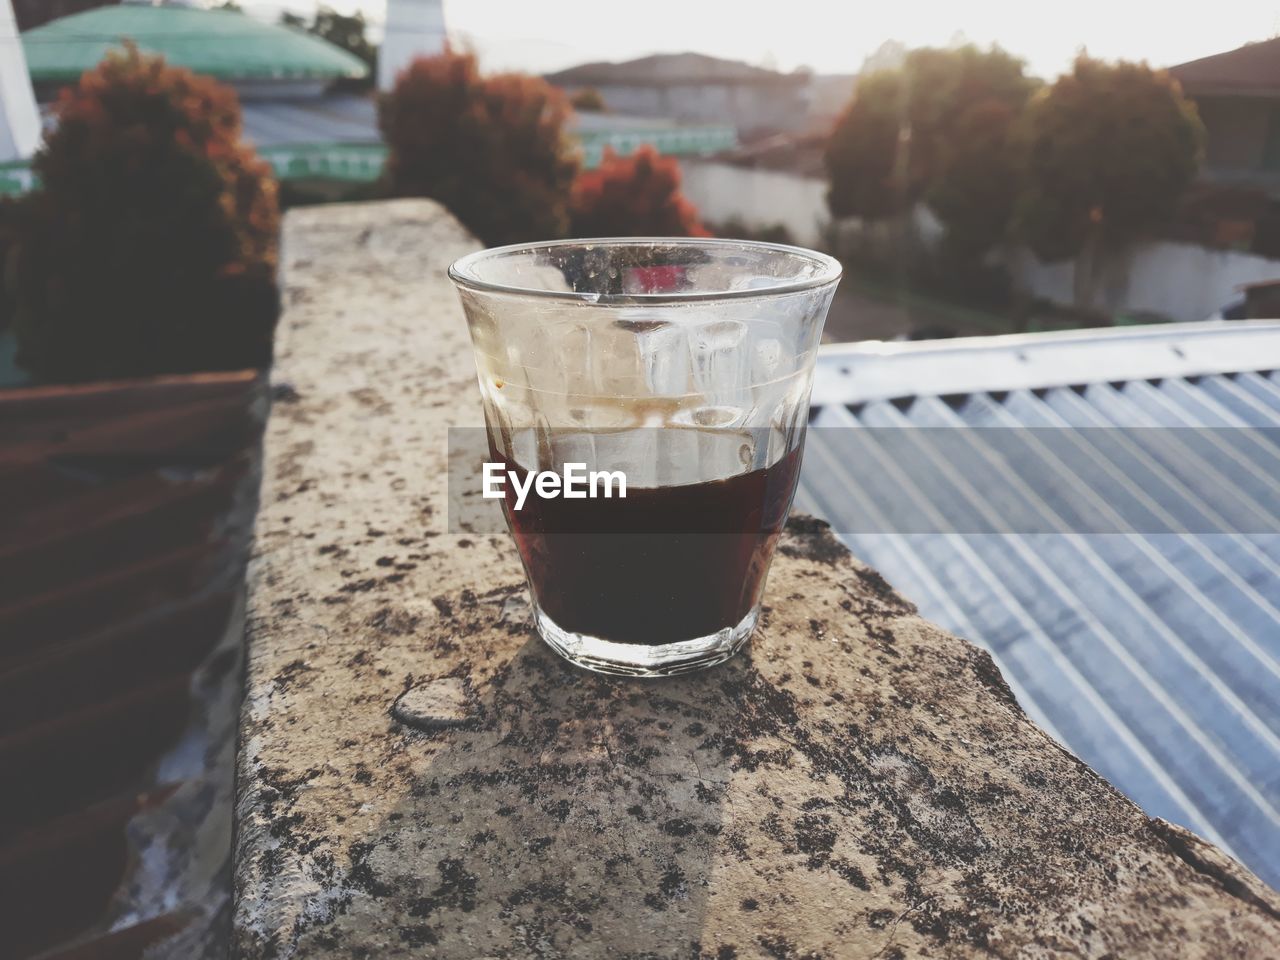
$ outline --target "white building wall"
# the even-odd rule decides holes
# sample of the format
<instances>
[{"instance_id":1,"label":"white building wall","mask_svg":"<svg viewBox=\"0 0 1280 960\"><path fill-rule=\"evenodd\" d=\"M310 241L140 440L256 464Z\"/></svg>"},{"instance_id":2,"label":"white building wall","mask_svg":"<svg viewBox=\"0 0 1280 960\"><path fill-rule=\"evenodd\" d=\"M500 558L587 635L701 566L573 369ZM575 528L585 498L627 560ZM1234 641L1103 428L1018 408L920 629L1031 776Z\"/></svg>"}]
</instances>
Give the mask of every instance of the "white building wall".
<instances>
[{"instance_id":1,"label":"white building wall","mask_svg":"<svg viewBox=\"0 0 1280 960\"><path fill-rule=\"evenodd\" d=\"M385 32L378 59L378 89L386 92L394 86L396 76L417 57L436 55L445 49L447 35L442 0L387 0Z\"/></svg>"},{"instance_id":2,"label":"white building wall","mask_svg":"<svg viewBox=\"0 0 1280 960\"><path fill-rule=\"evenodd\" d=\"M29 158L36 151L41 135L41 126L22 44L17 29L11 0L0 0L0 163Z\"/></svg>"},{"instance_id":3,"label":"white building wall","mask_svg":"<svg viewBox=\"0 0 1280 960\"><path fill-rule=\"evenodd\" d=\"M735 218L752 228L762 228L783 224L798 244L813 246L819 244L829 217L825 199L827 186L825 180L774 171L746 168L714 161L683 158L681 162L684 193L698 208L702 221L717 224Z\"/></svg>"},{"instance_id":4,"label":"white building wall","mask_svg":"<svg viewBox=\"0 0 1280 960\"><path fill-rule=\"evenodd\" d=\"M1151 242L1137 245L1101 268L1094 287L1095 308L1111 313L1155 313L1183 323L1204 320L1240 296L1240 289L1247 284L1280 279L1280 261L1240 252L1216 250L1185 243ZM734 218L755 229L783 224L799 244L821 245L829 221L825 180L772 171L740 167L712 160L682 158L683 190L707 223L718 224ZM1009 266L1015 284L1033 295L1059 305L1074 305L1074 263L1043 264L1025 249L1013 253ZM894 250L898 237L891 224L861 224L841 222L842 243L867 255ZM912 231L923 247L937 242L942 226L921 206L913 218Z\"/></svg>"},{"instance_id":5,"label":"white building wall","mask_svg":"<svg viewBox=\"0 0 1280 960\"><path fill-rule=\"evenodd\" d=\"M1202 321L1217 314L1223 306L1240 297L1243 285L1280 279L1280 262L1251 254L1172 242L1148 242L1135 245L1101 266L1094 279L1091 308L1110 314L1152 313L1180 322ZM1075 306L1075 262L1041 263L1027 248L1013 250L1006 261L1014 285L1033 296L1063 307ZM891 259L901 250L902 226L894 221L861 221L851 218L839 222L840 248L849 255L874 261ZM911 216L911 237L919 250L929 250L941 239L943 227L922 204Z\"/></svg>"},{"instance_id":6,"label":"white building wall","mask_svg":"<svg viewBox=\"0 0 1280 960\"><path fill-rule=\"evenodd\" d=\"M1153 312L1177 321L1201 321L1217 313L1223 305L1239 297L1242 285L1280 279L1280 261L1234 251L1214 250L1190 244L1155 242L1135 246L1127 256L1115 259L1100 270L1094 293L1096 307L1111 313ZM1074 263L1041 264L1029 251L1018 251L1009 265L1015 282L1030 293L1059 305L1073 304Z\"/></svg>"}]
</instances>

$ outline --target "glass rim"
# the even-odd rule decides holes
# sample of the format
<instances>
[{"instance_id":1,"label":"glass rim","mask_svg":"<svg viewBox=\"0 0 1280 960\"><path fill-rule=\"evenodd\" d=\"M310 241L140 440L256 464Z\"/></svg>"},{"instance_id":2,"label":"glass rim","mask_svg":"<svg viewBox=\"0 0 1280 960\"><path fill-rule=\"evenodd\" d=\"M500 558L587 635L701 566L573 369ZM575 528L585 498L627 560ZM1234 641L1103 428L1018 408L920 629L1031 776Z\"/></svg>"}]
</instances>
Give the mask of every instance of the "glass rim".
<instances>
[{"instance_id":1,"label":"glass rim","mask_svg":"<svg viewBox=\"0 0 1280 960\"><path fill-rule=\"evenodd\" d=\"M620 237L580 238L511 244L474 251L455 260L448 268L448 278L459 287L480 292L598 305L653 305L730 300L763 299L810 290L833 284L841 278L843 267L837 259L821 252L795 245L728 238L669 237L650 236L646 237ZM731 248L784 254L805 260L819 268L816 275L782 282L766 288L645 293L598 293L589 291L555 290L486 280L477 275L474 268L482 262L504 255L596 245L635 246L656 244L694 248Z\"/></svg>"}]
</instances>

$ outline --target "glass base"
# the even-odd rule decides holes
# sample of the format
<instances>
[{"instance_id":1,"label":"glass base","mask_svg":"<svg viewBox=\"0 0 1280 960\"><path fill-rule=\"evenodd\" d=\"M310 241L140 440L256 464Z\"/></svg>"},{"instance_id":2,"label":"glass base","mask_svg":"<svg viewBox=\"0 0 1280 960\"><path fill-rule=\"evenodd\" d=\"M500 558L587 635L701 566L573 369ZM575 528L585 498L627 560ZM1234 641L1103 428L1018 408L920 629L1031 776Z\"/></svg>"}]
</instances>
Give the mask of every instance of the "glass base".
<instances>
[{"instance_id":1,"label":"glass base","mask_svg":"<svg viewBox=\"0 0 1280 960\"><path fill-rule=\"evenodd\" d=\"M706 636L686 641L657 645L619 643L562 629L535 604L534 609L536 627L543 640L561 656L578 666L602 674L644 677L667 677L711 667L727 660L749 639L758 620L760 609L757 605L737 624Z\"/></svg>"}]
</instances>

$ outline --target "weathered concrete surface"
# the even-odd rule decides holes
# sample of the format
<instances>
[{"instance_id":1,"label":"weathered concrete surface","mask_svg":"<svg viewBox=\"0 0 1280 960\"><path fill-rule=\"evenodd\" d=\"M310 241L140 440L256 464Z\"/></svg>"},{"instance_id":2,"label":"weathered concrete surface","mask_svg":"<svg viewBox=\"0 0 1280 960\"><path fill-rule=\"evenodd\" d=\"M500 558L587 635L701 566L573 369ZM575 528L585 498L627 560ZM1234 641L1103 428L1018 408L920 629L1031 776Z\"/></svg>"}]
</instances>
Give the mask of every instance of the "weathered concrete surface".
<instances>
[{"instance_id":1,"label":"weathered concrete surface","mask_svg":"<svg viewBox=\"0 0 1280 960\"><path fill-rule=\"evenodd\" d=\"M875 573L852 560L819 523L793 521L773 572L764 624L746 654L711 672L663 682L612 681L573 670L544 649L529 628L518 562L506 539L443 534L445 426L480 418L466 334L443 268L473 243L433 204L403 203L295 211L285 227L286 316L276 378L283 383L267 439L267 468L250 600L249 692L242 716L234 938L241 958L275 957L1066 957L1274 957L1280 954L1280 900L1240 866L1181 829L1151 820L1027 721L986 654L922 621ZM399 695L425 683L420 714L455 718L446 729L414 729L391 716Z\"/></svg>"}]
</instances>

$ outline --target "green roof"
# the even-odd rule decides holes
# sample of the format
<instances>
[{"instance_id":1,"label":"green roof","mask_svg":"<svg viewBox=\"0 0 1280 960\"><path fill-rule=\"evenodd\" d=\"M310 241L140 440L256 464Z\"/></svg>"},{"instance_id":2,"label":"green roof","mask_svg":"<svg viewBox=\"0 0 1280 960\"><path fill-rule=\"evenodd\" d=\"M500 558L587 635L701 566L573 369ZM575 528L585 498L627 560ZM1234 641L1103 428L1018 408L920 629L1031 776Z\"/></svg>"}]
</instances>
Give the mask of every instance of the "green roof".
<instances>
[{"instance_id":1,"label":"green roof","mask_svg":"<svg viewBox=\"0 0 1280 960\"><path fill-rule=\"evenodd\" d=\"M163 55L169 63L224 80L276 80L358 78L368 74L367 64L347 51L303 31L281 25L266 24L236 10L210 10L173 6L124 5L98 8L56 20L21 34L32 80L36 83L70 82L101 61L107 52L131 38L142 51Z\"/></svg>"}]
</instances>

